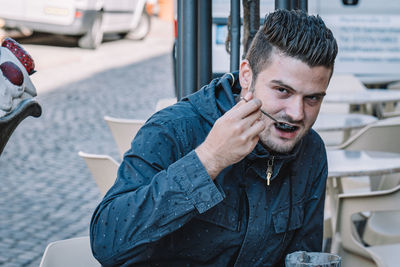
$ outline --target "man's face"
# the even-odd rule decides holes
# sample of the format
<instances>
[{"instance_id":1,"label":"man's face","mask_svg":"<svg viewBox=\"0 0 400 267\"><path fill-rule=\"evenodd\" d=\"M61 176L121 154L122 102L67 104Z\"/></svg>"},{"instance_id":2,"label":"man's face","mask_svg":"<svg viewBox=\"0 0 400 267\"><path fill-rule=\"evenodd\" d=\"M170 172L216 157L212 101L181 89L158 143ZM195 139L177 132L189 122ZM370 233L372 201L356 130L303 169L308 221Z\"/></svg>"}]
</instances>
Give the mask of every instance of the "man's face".
<instances>
[{"instance_id":1,"label":"man's face","mask_svg":"<svg viewBox=\"0 0 400 267\"><path fill-rule=\"evenodd\" d=\"M321 66L311 67L299 60L273 51L271 55L270 63L258 74L254 84L251 68L247 61L242 61L240 72L240 81L242 88L241 96L244 96L249 90L253 92L255 97L262 101L262 109L278 120L289 124L291 129L283 129L279 127L270 119L262 114L262 118L266 123L266 128L260 135L260 139L264 145L273 151L281 153L286 153L290 152L299 140L305 135L315 122L331 75L331 69Z\"/></svg>"}]
</instances>

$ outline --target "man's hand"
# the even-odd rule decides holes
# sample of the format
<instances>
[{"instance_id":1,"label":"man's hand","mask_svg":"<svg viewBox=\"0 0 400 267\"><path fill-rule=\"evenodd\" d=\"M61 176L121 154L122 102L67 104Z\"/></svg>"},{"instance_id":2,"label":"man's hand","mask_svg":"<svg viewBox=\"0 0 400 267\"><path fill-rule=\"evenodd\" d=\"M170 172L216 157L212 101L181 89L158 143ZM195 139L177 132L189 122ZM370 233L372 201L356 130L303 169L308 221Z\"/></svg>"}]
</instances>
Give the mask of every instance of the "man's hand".
<instances>
[{"instance_id":1,"label":"man's hand","mask_svg":"<svg viewBox=\"0 0 400 267\"><path fill-rule=\"evenodd\" d=\"M242 100L216 121L210 132L204 142L198 147L195 150L200 160L203 164L213 181L221 171L228 166L240 161L254 149L259 139L259 134L265 129L265 125L264 121L260 120L261 116L260 108L261 108L261 101L257 99L253 99L253 95L250 91L245 97L246 101Z\"/></svg>"}]
</instances>

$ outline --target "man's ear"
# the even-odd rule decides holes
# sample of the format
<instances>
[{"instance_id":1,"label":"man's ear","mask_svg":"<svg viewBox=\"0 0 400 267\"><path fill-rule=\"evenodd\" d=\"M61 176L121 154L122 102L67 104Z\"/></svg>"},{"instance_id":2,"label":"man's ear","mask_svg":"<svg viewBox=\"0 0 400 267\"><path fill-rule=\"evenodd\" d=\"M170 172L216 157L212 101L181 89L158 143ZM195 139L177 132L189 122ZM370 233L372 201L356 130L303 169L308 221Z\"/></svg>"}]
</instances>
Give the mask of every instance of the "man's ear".
<instances>
[{"instance_id":1,"label":"man's ear","mask_svg":"<svg viewBox=\"0 0 400 267\"><path fill-rule=\"evenodd\" d=\"M243 95L248 92L251 86L252 78L252 71L249 63L246 59L241 62L239 74L239 81L242 88L242 92L241 94Z\"/></svg>"}]
</instances>

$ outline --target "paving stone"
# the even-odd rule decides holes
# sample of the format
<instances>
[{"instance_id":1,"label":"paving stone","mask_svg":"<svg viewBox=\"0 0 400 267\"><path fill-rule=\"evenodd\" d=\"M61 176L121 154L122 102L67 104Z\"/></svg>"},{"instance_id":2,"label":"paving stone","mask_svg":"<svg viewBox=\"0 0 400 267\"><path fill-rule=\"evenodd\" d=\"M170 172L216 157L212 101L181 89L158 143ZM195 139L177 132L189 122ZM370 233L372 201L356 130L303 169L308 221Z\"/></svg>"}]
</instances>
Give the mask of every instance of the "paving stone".
<instances>
[{"instance_id":1,"label":"paving stone","mask_svg":"<svg viewBox=\"0 0 400 267\"><path fill-rule=\"evenodd\" d=\"M0 255L0 264L4 264L10 259L4 255ZM1 251L1 247L0 249Z\"/></svg>"},{"instance_id":2,"label":"paving stone","mask_svg":"<svg viewBox=\"0 0 400 267\"><path fill-rule=\"evenodd\" d=\"M2 266L7 267L21 267L21 265L20 265L21 263L19 263L14 260L13 262L8 262L1 266L4 267Z\"/></svg>"},{"instance_id":3,"label":"paving stone","mask_svg":"<svg viewBox=\"0 0 400 267\"><path fill-rule=\"evenodd\" d=\"M80 236L88 235L91 214L101 199L100 194L83 160L77 154L79 150L93 153L108 154L119 160L119 154L111 134L103 119L104 115L125 118L146 119L154 112L157 99L174 96L170 54L165 54L142 62L105 71L78 82L69 84L37 97L43 111L41 118L27 118L17 128L11 137L0 158L0 176L2 183L0 190L0 267L37 267L47 244L52 241Z\"/></svg>"}]
</instances>

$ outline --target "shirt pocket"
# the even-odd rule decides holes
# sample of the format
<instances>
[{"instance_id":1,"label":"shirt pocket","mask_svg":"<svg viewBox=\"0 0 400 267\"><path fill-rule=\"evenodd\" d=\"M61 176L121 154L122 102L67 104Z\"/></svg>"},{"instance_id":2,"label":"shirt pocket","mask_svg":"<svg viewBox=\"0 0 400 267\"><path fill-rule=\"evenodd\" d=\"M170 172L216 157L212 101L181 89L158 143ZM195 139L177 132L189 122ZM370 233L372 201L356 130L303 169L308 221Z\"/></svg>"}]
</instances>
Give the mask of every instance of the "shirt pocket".
<instances>
[{"instance_id":1,"label":"shirt pocket","mask_svg":"<svg viewBox=\"0 0 400 267\"><path fill-rule=\"evenodd\" d=\"M299 229L303 226L304 216L304 205L302 201L297 203L293 203L292 208L290 222L289 221L289 213L290 207L287 205L281 208L272 211L272 215L271 230L270 235L266 244L267 250L268 251L264 258L262 265L265 266L275 266L276 262L280 261L284 252L287 248L292 237L297 229ZM289 223L288 232L286 233L288 223Z\"/></svg>"},{"instance_id":2,"label":"shirt pocket","mask_svg":"<svg viewBox=\"0 0 400 267\"><path fill-rule=\"evenodd\" d=\"M239 207L236 208L224 202L221 202L213 208L202 214L197 215L195 218L201 221L209 223L228 230L235 231L239 231Z\"/></svg>"},{"instance_id":3,"label":"shirt pocket","mask_svg":"<svg viewBox=\"0 0 400 267\"><path fill-rule=\"evenodd\" d=\"M277 210L272 213L272 217L274 228L276 234L284 233L286 230L288 224L290 207L288 206ZM291 211L289 226L288 230L291 231L301 228L303 226L304 214L304 206L303 202L299 202L292 205L292 213Z\"/></svg>"}]
</instances>

